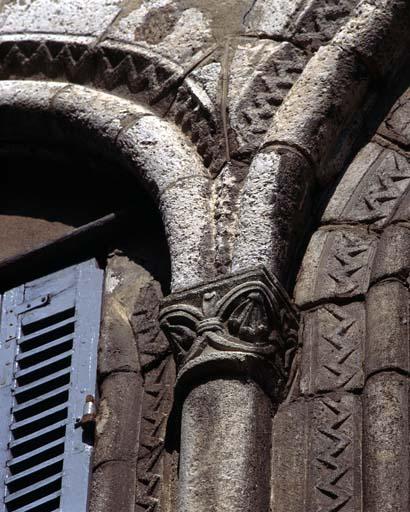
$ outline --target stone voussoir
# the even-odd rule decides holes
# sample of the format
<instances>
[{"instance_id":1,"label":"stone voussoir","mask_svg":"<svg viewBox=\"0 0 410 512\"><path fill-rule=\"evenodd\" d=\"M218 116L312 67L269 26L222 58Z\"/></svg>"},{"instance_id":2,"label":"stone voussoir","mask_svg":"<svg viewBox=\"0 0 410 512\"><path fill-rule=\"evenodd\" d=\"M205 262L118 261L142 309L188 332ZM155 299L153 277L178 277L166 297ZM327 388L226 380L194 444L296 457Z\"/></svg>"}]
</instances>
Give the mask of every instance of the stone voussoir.
<instances>
[{"instance_id":1,"label":"stone voussoir","mask_svg":"<svg viewBox=\"0 0 410 512\"><path fill-rule=\"evenodd\" d=\"M364 385L364 374L363 369L365 334L365 312L364 303L355 302L347 305L325 304L312 311L303 312L302 348L301 378L300 385L302 395L315 395L319 393L338 391L356 391L362 389Z\"/></svg>"},{"instance_id":2,"label":"stone voussoir","mask_svg":"<svg viewBox=\"0 0 410 512\"><path fill-rule=\"evenodd\" d=\"M391 277L397 277L406 280L410 271L410 225L394 224L385 229L380 239L374 261L371 274L371 282L376 282Z\"/></svg>"},{"instance_id":3,"label":"stone voussoir","mask_svg":"<svg viewBox=\"0 0 410 512\"><path fill-rule=\"evenodd\" d=\"M297 305L302 308L318 303L351 298L364 295L368 289L372 262L377 244L377 236L362 228L334 227L319 230L313 235L304 258L295 289L295 300Z\"/></svg>"},{"instance_id":4,"label":"stone voussoir","mask_svg":"<svg viewBox=\"0 0 410 512\"><path fill-rule=\"evenodd\" d=\"M398 281L394 280L380 282L370 288L366 300L367 327L366 348L366 376L384 369L397 369L405 372L410 370L409 345L409 297L408 288Z\"/></svg>"},{"instance_id":5,"label":"stone voussoir","mask_svg":"<svg viewBox=\"0 0 410 512\"><path fill-rule=\"evenodd\" d=\"M408 510L409 496L409 430L408 426L409 408L409 379L394 372L382 372L371 377L366 383L363 408L363 466L364 488L364 512L384 512L389 511L400 512Z\"/></svg>"}]
</instances>

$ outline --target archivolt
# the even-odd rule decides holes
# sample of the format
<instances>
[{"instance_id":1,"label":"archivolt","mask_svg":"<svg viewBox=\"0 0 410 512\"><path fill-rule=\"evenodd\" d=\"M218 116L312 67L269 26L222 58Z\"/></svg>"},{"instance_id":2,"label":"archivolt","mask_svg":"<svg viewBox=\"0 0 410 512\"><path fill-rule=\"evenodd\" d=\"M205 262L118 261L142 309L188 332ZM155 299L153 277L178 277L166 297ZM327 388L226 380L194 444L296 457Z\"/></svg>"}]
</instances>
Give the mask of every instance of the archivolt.
<instances>
[{"instance_id":1,"label":"archivolt","mask_svg":"<svg viewBox=\"0 0 410 512\"><path fill-rule=\"evenodd\" d=\"M208 173L195 149L176 126L158 117L146 107L118 97L81 86L55 82L13 81L2 81L0 85L0 140L46 141L53 143L76 143L84 148L100 152L116 159L134 173L156 201L162 215L171 255L173 290L200 282L208 276L212 262L212 242L209 211L210 181Z\"/></svg>"},{"instance_id":2,"label":"archivolt","mask_svg":"<svg viewBox=\"0 0 410 512\"><path fill-rule=\"evenodd\" d=\"M136 101L153 105L162 116L166 116L176 124L190 137L211 173L220 169L224 157L219 116L213 103L204 89L190 74L196 63L190 62L184 67L137 43L131 44L122 44L109 40L96 45L93 38L62 36L39 33L30 35L12 34L0 36L0 80L15 78L21 79L30 78L61 81L87 85L109 92L114 90L117 95L129 97ZM198 63L207 55L198 56Z\"/></svg>"}]
</instances>

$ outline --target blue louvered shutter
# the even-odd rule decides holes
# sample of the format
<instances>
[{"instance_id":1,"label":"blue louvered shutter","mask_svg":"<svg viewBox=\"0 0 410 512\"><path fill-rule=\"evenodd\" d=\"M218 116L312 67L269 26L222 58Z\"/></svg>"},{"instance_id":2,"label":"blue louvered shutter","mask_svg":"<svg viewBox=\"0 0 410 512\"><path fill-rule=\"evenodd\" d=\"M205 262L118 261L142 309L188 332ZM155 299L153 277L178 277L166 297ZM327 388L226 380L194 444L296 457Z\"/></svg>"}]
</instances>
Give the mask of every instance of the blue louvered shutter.
<instances>
[{"instance_id":1,"label":"blue louvered shutter","mask_svg":"<svg viewBox=\"0 0 410 512\"><path fill-rule=\"evenodd\" d=\"M103 274L93 259L17 287L3 294L0 333L0 456L2 502L0 512L47 512L51 511L74 512L86 512L92 446L86 431L77 423L82 414L87 395L95 396L97 347L99 335Z\"/></svg>"}]
</instances>

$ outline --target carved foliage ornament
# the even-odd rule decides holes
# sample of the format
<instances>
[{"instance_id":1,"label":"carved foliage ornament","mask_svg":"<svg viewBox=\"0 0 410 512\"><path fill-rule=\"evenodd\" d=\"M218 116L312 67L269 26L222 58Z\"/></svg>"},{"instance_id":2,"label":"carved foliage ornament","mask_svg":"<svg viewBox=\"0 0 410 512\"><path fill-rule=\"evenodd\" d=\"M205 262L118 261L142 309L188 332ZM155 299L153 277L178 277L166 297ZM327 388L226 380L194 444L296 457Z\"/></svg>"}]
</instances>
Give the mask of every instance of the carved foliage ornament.
<instances>
[{"instance_id":1,"label":"carved foliage ornament","mask_svg":"<svg viewBox=\"0 0 410 512\"><path fill-rule=\"evenodd\" d=\"M258 361L257 366L268 368L274 381L275 394L281 391L285 386L297 346L298 319L296 311L291 304L286 292L279 283L264 267L255 270L231 275L173 295L164 300L160 318L161 326L173 348L179 370L178 378L189 368L193 368L206 364L210 367L218 361Z\"/></svg>"}]
</instances>

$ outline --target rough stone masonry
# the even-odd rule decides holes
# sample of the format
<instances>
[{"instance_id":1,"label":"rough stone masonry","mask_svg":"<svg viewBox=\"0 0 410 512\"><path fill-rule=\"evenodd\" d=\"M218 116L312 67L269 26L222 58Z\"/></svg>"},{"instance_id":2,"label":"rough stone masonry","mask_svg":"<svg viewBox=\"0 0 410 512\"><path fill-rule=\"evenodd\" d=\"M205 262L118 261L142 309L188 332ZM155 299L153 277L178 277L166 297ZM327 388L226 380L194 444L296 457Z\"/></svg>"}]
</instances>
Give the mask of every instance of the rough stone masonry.
<instances>
[{"instance_id":1,"label":"rough stone masonry","mask_svg":"<svg viewBox=\"0 0 410 512\"><path fill-rule=\"evenodd\" d=\"M141 257L142 235L137 227L126 234L133 250L115 250L108 255L99 358L99 398L90 500L91 512L406 512L410 510L409 457L410 110L410 1L398 0L2 0L0 6L0 134L2 148L17 142L51 148L71 146L101 157L130 173L152 200L160 216L168 250L161 246ZM170 264L171 282L155 269Z\"/></svg>"}]
</instances>

